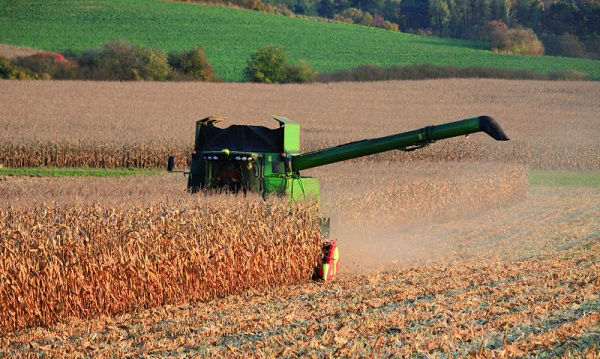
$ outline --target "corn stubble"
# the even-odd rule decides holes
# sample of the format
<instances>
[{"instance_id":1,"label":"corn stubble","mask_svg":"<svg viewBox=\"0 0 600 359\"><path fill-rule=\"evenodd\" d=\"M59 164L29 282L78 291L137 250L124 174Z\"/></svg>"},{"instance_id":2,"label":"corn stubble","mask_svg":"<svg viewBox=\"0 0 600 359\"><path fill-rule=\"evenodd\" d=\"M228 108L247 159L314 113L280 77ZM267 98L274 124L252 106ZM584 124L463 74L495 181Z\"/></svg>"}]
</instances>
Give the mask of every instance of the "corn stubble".
<instances>
[{"instance_id":1,"label":"corn stubble","mask_svg":"<svg viewBox=\"0 0 600 359\"><path fill-rule=\"evenodd\" d=\"M464 162L423 161L406 163L339 163L310 173L321 178L323 189L323 212L331 216L335 225L356 227L356 224L378 228L389 225L423 223L461 218L522 200L527 194L528 181L526 168L518 165L489 162Z\"/></svg>"},{"instance_id":2,"label":"corn stubble","mask_svg":"<svg viewBox=\"0 0 600 359\"><path fill-rule=\"evenodd\" d=\"M321 255L321 237L313 210L308 206L296 206L291 217L287 203L274 201L264 204L257 197L253 200L227 199L218 196L214 198L190 199L170 206L163 203L131 208L105 208L101 206L6 208L0 209L0 307L0 331L9 332L22 327L50 325L71 317L89 318L169 304L208 300L254 288L271 287L302 282L310 279Z\"/></svg>"}]
</instances>

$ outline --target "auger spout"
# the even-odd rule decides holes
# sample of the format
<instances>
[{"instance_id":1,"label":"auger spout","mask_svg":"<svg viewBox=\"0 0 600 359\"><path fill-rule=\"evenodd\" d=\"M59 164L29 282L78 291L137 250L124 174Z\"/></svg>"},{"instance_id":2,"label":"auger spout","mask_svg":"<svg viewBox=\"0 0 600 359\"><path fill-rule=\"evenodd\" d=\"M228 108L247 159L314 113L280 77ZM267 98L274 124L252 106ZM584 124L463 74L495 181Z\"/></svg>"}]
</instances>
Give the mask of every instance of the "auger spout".
<instances>
[{"instance_id":1,"label":"auger spout","mask_svg":"<svg viewBox=\"0 0 600 359\"><path fill-rule=\"evenodd\" d=\"M435 126L429 126L416 130L383 137L352 142L329 148L296 155L291 158L291 169L295 172L328 164L397 149L412 150L422 147L439 140L480 132L484 132L496 140L505 141L509 139L497 122L491 116L481 116L467 119Z\"/></svg>"}]
</instances>

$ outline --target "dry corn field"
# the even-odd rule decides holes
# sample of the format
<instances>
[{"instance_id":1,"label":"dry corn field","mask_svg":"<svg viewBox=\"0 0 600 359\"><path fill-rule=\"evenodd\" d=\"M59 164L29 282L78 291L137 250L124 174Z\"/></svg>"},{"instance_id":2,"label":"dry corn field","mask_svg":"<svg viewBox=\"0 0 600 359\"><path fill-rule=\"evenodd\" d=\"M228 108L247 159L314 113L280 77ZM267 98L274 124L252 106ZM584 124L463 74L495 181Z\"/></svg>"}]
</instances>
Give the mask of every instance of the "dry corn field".
<instances>
[{"instance_id":1,"label":"dry corn field","mask_svg":"<svg viewBox=\"0 0 600 359\"><path fill-rule=\"evenodd\" d=\"M411 154L394 152L308 170L304 174L321 178L323 214L332 217L332 234L340 246L342 271L334 282L322 283L308 280L321 251L313 204L301 205L290 217L287 201L222 195L190 195L184 191L186 178L176 174L119 178L46 178L0 177L0 356L101 357L416 357L421 358L478 357L600 357L600 188L529 187L527 174L531 168L600 171L600 84L588 83L479 80L432 81L267 86L244 84L49 82L0 82L0 160L6 166L163 167L168 154L175 154L182 168L193 143L194 121L212 113L231 119L227 123L274 125L269 113L285 115L302 123L302 149L309 150L483 114L494 116L512 140L501 144L481 134L440 142Z\"/></svg>"},{"instance_id":2,"label":"dry corn field","mask_svg":"<svg viewBox=\"0 0 600 359\"><path fill-rule=\"evenodd\" d=\"M347 83L273 86L252 84L146 83L0 81L0 161L6 167L49 166L117 167L163 167L169 154L176 155L177 166L184 167L192 147L195 121L209 115L225 116L227 123L276 125L269 117L270 113L283 115L302 123L302 149L311 150L354 140L391 134L430 125L486 114L496 118L513 140L500 147L481 134L440 142L426 149L407 154L390 153L372 158L386 161L445 160L476 160L514 162L537 168L563 168L600 169L600 102L600 85L596 83L515 81L503 80L434 80L414 82Z\"/></svg>"},{"instance_id":3,"label":"dry corn field","mask_svg":"<svg viewBox=\"0 0 600 359\"><path fill-rule=\"evenodd\" d=\"M113 315L139 309L194 300L208 300L254 288L262 288L304 282L310 279L320 259L322 240L314 213L310 208L297 207L294 216L290 216L288 203L265 203L259 198L245 200L220 197L196 197L170 203L162 202L142 207L124 208L99 206L39 206L0 209L0 279L0 331L7 332L24 327L53 324L71 317L89 318L101 315Z\"/></svg>"},{"instance_id":4,"label":"dry corn field","mask_svg":"<svg viewBox=\"0 0 600 359\"><path fill-rule=\"evenodd\" d=\"M205 303L168 305L118 316L83 320L73 318L66 323L16 332L0 337L1 350L7 355L34 355L43 354L66 357L122 357L126 356L159 357L429 357L513 357L517 356L597 358L600 329L600 226L597 219L600 214L600 195L597 191L540 189L529 192L527 199L517 205L497 209L478 217L439 224L429 233L423 229L408 231L408 236L426 240L424 247L440 246L437 255L443 259L380 272L340 277L332 283L307 282L303 284L263 290L253 290ZM376 243L379 254L389 253L391 249ZM396 233L396 239L403 243L406 235ZM573 205L573 212L565 212L565 205ZM414 252L407 246L405 252Z\"/></svg>"}]
</instances>

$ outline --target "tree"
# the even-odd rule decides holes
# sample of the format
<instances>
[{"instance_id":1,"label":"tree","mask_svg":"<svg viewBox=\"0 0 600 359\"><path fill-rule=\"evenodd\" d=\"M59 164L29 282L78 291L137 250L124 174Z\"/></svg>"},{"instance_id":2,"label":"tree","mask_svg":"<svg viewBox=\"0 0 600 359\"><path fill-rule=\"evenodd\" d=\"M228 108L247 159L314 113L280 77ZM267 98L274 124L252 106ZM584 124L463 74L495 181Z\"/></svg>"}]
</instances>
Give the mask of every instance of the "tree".
<instances>
[{"instance_id":1,"label":"tree","mask_svg":"<svg viewBox=\"0 0 600 359\"><path fill-rule=\"evenodd\" d=\"M580 16L578 9L574 3L565 0L561 0L551 5L544 15L543 23L543 27L546 32L558 35L569 33L573 34L577 33L578 28L583 19Z\"/></svg>"},{"instance_id":2,"label":"tree","mask_svg":"<svg viewBox=\"0 0 600 359\"><path fill-rule=\"evenodd\" d=\"M283 82L286 78L286 68L288 61L288 57L283 47L278 45L266 45L259 49L256 53L252 54L245 72L251 81L267 83L278 83Z\"/></svg>"},{"instance_id":3,"label":"tree","mask_svg":"<svg viewBox=\"0 0 600 359\"><path fill-rule=\"evenodd\" d=\"M383 7L381 15L386 19L393 22L398 23L401 17L401 10L402 0L386 0Z\"/></svg>"},{"instance_id":4,"label":"tree","mask_svg":"<svg viewBox=\"0 0 600 359\"><path fill-rule=\"evenodd\" d=\"M542 28L542 24L543 4L540 0L517 0L514 8L512 17L513 23L515 22L521 25L521 26L530 28L539 33L541 33Z\"/></svg>"},{"instance_id":5,"label":"tree","mask_svg":"<svg viewBox=\"0 0 600 359\"><path fill-rule=\"evenodd\" d=\"M475 0L475 9L474 20L473 25L481 25L487 23L491 18L491 0Z\"/></svg>"},{"instance_id":6,"label":"tree","mask_svg":"<svg viewBox=\"0 0 600 359\"><path fill-rule=\"evenodd\" d=\"M598 41L600 37L600 1L592 2L594 1L585 1L579 5L580 14L580 18L584 19L584 23L579 27L577 35L582 39L587 38L595 38L595 41Z\"/></svg>"},{"instance_id":7,"label":"tree","mask_svg":"<svg viewBox=\"0 0 600 359\"><path fill-rule=\"evenodd\" d=\"M583 58L587 57L586 50L582 43L579 40L576 35L566 33L562 35L548 35L543 37L543 42L546 54L556 56L561 56Z\"/></svg>"},{"instance_id":8,"label":"tree","mask_svg":"<svg viewBox=\"0 0 600 359\"><path fill-rule=\"evenodd\" d=\"M431 20L432 29L437 33L443 36L447 35L448 30L448 26L450 22L451 16L450 10L448 4L445 0L431 0L429 3L428 13L429 13Z\"/></svg>"},{"instance_id":9,"label":"tree","mask_svg":"<svg viewBox=\"0 0 600 359\"><path fill-rule=\"evenodd\" d=\"M490 6L490 20L498 20L508 24L510 12L511 6L511 0L492 0Z\"/></svg>"},{"instance_id":10,"label":"tree","mask_svg":"<svg viewBox=\"0 0 600 359\"><path fill-rule=\"evenodd\" d=\"M328 18L333 18L334 14L334 5L332 0L322 0L318 3L317 8L317 12L320 16Z\"/></svg>"},{"instance_id":11,"label":"tree","mask_svg":"<svg viewBox=\"0 0 600 359\"><path fill-rule=\"evenodd\" d=\"M405 31L421 29L425 29L430 27L430 17L428 14L428 0L404 0L401 5L401 25L402 31Z\"/></svg>"}]
</instances>

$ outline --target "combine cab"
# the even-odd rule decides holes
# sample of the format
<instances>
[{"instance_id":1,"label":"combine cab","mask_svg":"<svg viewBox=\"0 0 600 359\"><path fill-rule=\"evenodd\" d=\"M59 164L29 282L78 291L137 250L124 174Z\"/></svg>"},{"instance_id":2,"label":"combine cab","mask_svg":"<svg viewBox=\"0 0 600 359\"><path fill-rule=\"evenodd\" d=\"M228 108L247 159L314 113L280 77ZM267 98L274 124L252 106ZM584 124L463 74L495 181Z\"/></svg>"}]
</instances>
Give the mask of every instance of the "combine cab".
<instances>
[{"instance_id":1,"label":"combine cab","mask_svg":"<svg viewBox=\"0 0 600 359\"><path fill-rule=\"evenodd\" d=\"M188 189L193 192L203 189L219 189L234 192L258 192L265 198L272 194L286 196L293 201L310 200L320 202L320 187L318 178L300 176L300 171L332 163L392 150L412 151L426 146L438 140L479 132L486 133L496 140L504 141L509 139L498 124L490 116L482 116L383 137L353 142L326 149L300 154L300 125L284 117L273 116L280 126L274 129L261 126L237 125L221 128L214 125L223 120L214 116L197 121L194 150L191 159L188 182ZM324 280L330 279L337 273L339 254L335 240L324 244L323 265L316 270L316 276ZM329 233L329 219L323 218L321 222L322 231L327 237ZM169 157L168 170L173 172L174 162L173 157Z\"/></svg>"},{"instance_id":2,"label":"combine cab","mask_svg":"<svg viewBox=\"0 0 600 359\"><path fill-rule=\"evenodd\" d=\"M201 188L212 189L226 189L234 192L243 191L260 192L265 198L270 194L287 195L293 200L314 199L319 201L319 179L300 176L291 172L291 159L300 151L300 126L284 117L273 117L279 122L279 128L271 129L261 126L233 125L226 128L219 128L214 125L222 120L214 117L209 117L197 122L194 152L192 156L187 188L194 192Z\"/></svg>"}]
</instances>

